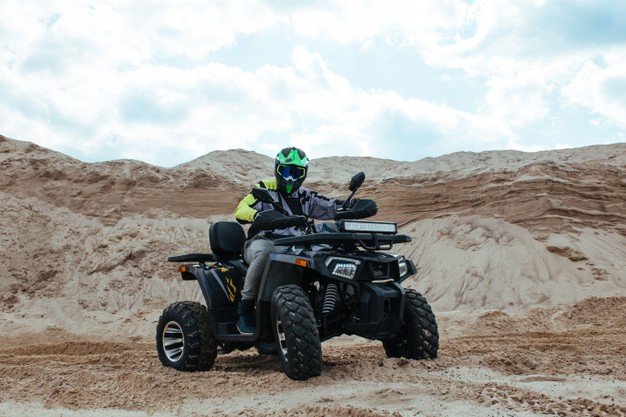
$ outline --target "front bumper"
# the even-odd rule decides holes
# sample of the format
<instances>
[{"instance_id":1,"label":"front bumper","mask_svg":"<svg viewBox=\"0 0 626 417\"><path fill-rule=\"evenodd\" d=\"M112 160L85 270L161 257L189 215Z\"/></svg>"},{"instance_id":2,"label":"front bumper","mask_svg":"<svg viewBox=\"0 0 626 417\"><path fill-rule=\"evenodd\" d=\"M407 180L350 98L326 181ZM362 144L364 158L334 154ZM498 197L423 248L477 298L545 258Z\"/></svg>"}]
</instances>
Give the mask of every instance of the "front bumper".
<instances>
[{"instance_id":1,"label":"front bumper","mask_svg":"<svg viewBox=\"0 0 626 417\"><path fill-rule=\"evenodd\" d=\"M405 290L398 282L391 282L383 284L377 284L361 282L359 286L360 293L359 304L360 320L343 324L345 334L352 334L371 339L381 340L389 338L397 334L401 326L404 307Z\"/></svg>"}]
</instances>

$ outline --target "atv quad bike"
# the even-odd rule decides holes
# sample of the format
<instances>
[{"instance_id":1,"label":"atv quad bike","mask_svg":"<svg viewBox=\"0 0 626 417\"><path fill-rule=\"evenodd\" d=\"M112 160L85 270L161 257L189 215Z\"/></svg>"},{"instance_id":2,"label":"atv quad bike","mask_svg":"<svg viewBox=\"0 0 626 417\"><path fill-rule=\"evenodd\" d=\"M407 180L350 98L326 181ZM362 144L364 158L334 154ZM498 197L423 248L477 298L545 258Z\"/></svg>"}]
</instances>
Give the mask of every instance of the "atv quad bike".
<instances>
[{"instance_id":1,"label":"atv quad bike","mask_svg":"<svg viewBox=\"0 0 626 417\"><path fill-rule=\"evenodd\" d=\"M247 267L241 256L246 236L239 223L222 221L211 224L209 232L212 254L193 253L169 258L169 262L178 262L183 280L198 281L207 305L188 301L175 303L165 308L157 326L156 339L158 355L163 365L184 371L205 371L211 369L217 354L256 347L260 354L278 354L283 371L292 379L303 380L320 375L322 364L321 342L344 333L381 341L387 356L414 359L436 358L438 349L438 333L436 321L430 306L420 293L403 287L401 283L416 272L413 262L401 256L387 253L395 244L409 242L411 237L397 234L396 223L357 221L377 214L377 206L373 200L352 198L366 177L360 172L350 181L351 194L337 213L335 222L314 223L302 216L290 216L280 212L280 207L259 213L249 229L249 236L265 230L295 227L303 232L302 236L287 237L274 240L275 245L284 246L287 252L270 254L264 272L256 305L256 332L251 335L240 334L236 329L237 309ZM262 188L255 188L252 194L259 200L273 204L272 195Z\"/></svg>"}]
</instances>

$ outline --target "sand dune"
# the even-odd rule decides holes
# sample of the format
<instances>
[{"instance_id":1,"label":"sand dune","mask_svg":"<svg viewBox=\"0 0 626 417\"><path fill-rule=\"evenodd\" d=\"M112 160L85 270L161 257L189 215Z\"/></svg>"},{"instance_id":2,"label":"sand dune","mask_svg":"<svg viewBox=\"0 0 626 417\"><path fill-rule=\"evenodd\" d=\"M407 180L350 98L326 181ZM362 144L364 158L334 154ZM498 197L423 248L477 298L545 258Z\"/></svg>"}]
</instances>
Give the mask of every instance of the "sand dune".
<instances>
[{"instance_id":1,"label":"sand dune","mask_svg":"<svg viewBox=\"0 0 626 417\"><path fill-rule=\"evenodd\" d=\"M474 415L489 415L494 409L513 414L618 415L624 412L626 392L623 357L625 336L626 256L626 143L535 153L504 151L454 154L407 163L371 158L336 157L313 160L308 185L334 197L345 196L347 179L358 170L369 176L359 195L375 198L381 210L378 219L395 219L414 242L393 248L413 259L420 270L407 284L426 294L442 325L442 357L436 361L416 364L383 358L379 344L338 340L325 349L324 377L293 387L278 370L278 363L257 358L253 352L231 354L218 360L217 371L191 377L158 366L152 344L155 320L163 307L174 300L201 299L197 285L182 281L166 259L168 255L208 250L207 230L211 221L231 218L236 202L257 180L271 175L272 158L241 150L214 152L173 168L157 167L137 161L123 160L89 164L36 145L0 137L0 332L18 343L0 349L0 415L71 415L90 407L95 415L125 415L124 409L161 414L236 415L416 415L458 415L460 409ZM189 387L184 395L172 389L171 380ZM275 407L261 398L271 394L283 403ZM259 377L269 388L257 393ZM85 379L95 388L80 392ZM177 398L178 408L171 406L171 398ZM213 399L205 399L209 388Z\"/></svg>"},{"instance_id":2,"label":"sand dune","mask_svg":"<svg viewBox=\"0 0 626 417\"><path fill-rule=\"evenodd\" d=\"M379 218L399 220L403 231L415 239L410 245L395 248L411 257L420 269L410 285L420 289L438 309L515 308L577 302L589 296L626 295L626 183L624 177L626 162L626 145L618 144L529 154L510 151L503 152L461 153L409 163L369 158L325 158L318 160L317 175L328 174L331 166L342 166L344 176L359 167L374 174L359 193L376 199L381 207ZM217 151L175 168L162 168L135 161L116 161L88 164L27 142L1 139L0 192L2 197L1 302L13 313L33 311L33 302L45 307L40 298L57 299L63 308L109 312L159 307L171 299L187 294L164 259L171 254L194 250L208 250L207 229L212 219L229 219L237 200L249 189L253 174L260 178L271 168L271 158L245 151ZM327 195L340 196L346 193L342 185L318 184ZM251 167L248 177L227 176L243 165ZM75 304L62 302L69 297Z\"/></svg>"}]
</instances>

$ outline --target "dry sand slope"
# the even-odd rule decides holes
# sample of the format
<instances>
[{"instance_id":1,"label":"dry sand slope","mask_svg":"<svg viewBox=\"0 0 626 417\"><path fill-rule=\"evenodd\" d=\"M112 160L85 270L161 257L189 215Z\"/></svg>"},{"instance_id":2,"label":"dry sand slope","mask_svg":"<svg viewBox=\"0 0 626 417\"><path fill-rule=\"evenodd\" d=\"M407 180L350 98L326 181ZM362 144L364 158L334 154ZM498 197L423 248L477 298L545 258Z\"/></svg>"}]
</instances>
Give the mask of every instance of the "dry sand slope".
<instances>
[{"instance_id":1,"label":"dry sand slope","mask_svg":"<svg viewBox=\"0 0 626 417\"><path fill-rule=\"evenodd\" d=\"M442 326L442 354L436 361L417 363L386 359L379 344L341 341L325 344L323 377L297 384L280 374L277 361L248 352L219 357L214 371L201 374L181 374L159 366L152 342L155 320L167 302L200 298L197 285L182 282L164 260L169 254L208 250L207 229L211 221L228 218L238 199L259 178L267 177L272 159L247 151L215 152L174 168L155 167L134 160L87 164L39 146L0 137L0 330L8 343L0 349L0 415L91 415L127 415L154 413L168 415L284 415L286 410L295 415L536 415L624 415L626 404L626 298L626 145L621 144L527 154L519 152L460 153L408 163L366 158L324 158L313 162L310 184L331 196L343 196L349 175L363 169L370 178L359 195L375 197L381 209L379 219L396 219L414 239L411 244L396 248L411 257L420 269L409 285L422 291L431 302ZM251 168L247 175L228 176L243 164Z\"/></svg>"},{"instance_id":2,"label":"dry sand slope","mask_svg":"<svg viewBox=\"0 0 626 417\"><path fill-rule=\"evenodd\" d=\"M617 416L626 414L626 298L590 299L567 308L535 309L515 318L500 312L481 313L467 320L458 317L441 319L443 341L438 360L421 362L386 358L379 343L337 343L324 346L323 376L304 382L291 381L282 374L277 360L248 352L220 356L211 372L190 374L163 368L155 357L153 344L136 337L79 336L58 331L22 336L0 350L0 415L128 415L142 415L273 416L411 416L560 415Z\"/></svg>"}]
</instances>

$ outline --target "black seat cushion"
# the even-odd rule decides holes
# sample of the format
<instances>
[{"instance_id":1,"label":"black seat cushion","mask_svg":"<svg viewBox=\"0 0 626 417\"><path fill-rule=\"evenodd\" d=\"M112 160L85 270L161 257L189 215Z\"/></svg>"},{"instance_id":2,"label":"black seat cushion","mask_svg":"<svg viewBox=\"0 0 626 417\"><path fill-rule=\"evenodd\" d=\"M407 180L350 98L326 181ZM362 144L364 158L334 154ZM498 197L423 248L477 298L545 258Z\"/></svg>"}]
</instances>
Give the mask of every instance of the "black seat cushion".
<instances>
[{"instance_id":1,"label":"black seat cushion","mask_svg":"<svg viewBox=\"0 0 626 417\"><path fill-rule=\"evenodd\" d=\"M239 223L226 221L214 222L210 227L209 232L211 250L222 260L227 260L241 256L246 238L245 232Z\"/></svg>"}]
</instances>

